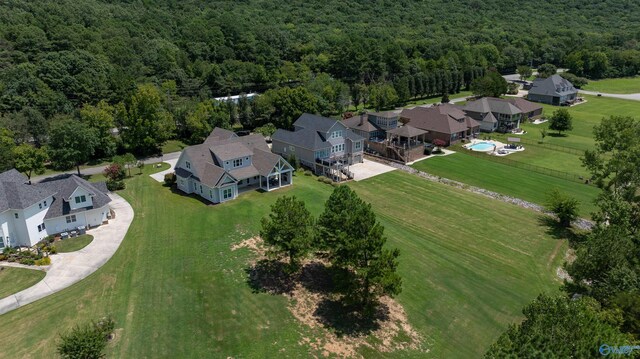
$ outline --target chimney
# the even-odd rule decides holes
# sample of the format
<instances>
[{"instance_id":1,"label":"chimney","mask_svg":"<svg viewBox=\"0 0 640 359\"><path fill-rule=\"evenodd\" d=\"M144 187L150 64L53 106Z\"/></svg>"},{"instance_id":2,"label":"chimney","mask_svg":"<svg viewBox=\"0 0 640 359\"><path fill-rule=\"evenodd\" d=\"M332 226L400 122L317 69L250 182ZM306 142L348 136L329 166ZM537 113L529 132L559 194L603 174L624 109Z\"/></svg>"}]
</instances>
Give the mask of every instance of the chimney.
<instances>
[{"instance_id":1,"label":"chimney","mask_svg":"<svg viewBox=\"0 0 640 359\"><path fill-rule=\"evenodd\" d=\"M359 126L362 126L364 122L365 113L363 111L360 115L360 119Z\"/></svg>"}]
</instances>

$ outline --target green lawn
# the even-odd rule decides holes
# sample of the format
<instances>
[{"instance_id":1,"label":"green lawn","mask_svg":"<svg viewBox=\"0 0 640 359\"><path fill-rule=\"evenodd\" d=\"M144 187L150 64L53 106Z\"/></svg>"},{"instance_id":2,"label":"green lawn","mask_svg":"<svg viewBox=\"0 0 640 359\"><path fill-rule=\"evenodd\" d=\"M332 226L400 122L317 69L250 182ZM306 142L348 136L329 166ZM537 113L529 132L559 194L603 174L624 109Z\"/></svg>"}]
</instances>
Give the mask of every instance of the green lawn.
<instances>
[{"instance_id":1,"label":"green lawn","mask_svg":"<svg viewBox=\"0 0 640 359\"><path fill-rule=\"evenodd\" d=\"M186 144L180 140L168 140L162 147L162 153L164 154L181 151L188 145Z\"/></svg>"},{"instance_id":2,"label":"green lawn","mask_svg":"<svg viewBox=\"0 0 640 359\"><path fill-rule=\"evenodd\" d=\"M440 103L442 99L442 95L436 96L414 100L409 101L403 108L414 107L420 105L429 104ZM464 98L468 97L473 95L471 91L461 91L456 94L450 94L449 99ZM356 111L355 107L353 105L349 105L346 111ZM376 111L372 108L368 108L364 109L360 106L358 109L358 111L368 110L369 111Z\"/></svg>"},{"instance_id":3,"label":"green lawn","mask_svg":"<svg viewBox=\"0 0 640 359\"><path fill-rule=\"evenodd\" d=\"M4 298L10 295L21 291L32 286L44 278L46 272L38 270L9 267L0 267L0 299ZM10 328L6 328L8 331Z\"/></svg>"},{"instance_id":4,"label":"green lawn","mask_svg":"<svg viewBox=\"0 0 640 359\"><path fill-rule=\"evenodd\" d=\"M580 201L580 215L587 218L596 208L593 202L600 190L595 187L507 165L467 154L463 152L459 152L452 155L432 158L418 162L411 167L432 174L466 183L472 185L519 198L535 203L544 204L548 193L551 189L556 188L572 196Z\"/></svg>"},{"instance_id":5,"label":"green lawn","mask_svg":"<svg viewBox=\"0 0 640 359\"><path fill-rule=\"evenodd\" d=\"M75 237L66 239L55 242L54 245L58 253L65 253L77 251L85 247L91 243L93 239L93 236L86 234Z\"/></svg>"},{"instance_id":6,"label":"green lawn","mask_svg":"<svg viewBox=\"0 0 640 359\"><path fill-rule=\"evenodd\" d=\"M299 323L287 309L288 300L284 297L252 292L246 281L247 262L253 255L248 249L230 251L231 245L258 233L260 218L268 213L269 207L280 195L295 195L304 200L315 215L319 214L333 187L316 181L314 177L296 176L294 186L268 193L250 192L229 203L212 206L193 198L174 193L145 175L128 180L127 189L120 192L134 207L135 219L122 245L112 259L88 278L61 292L1 316L0 337L12 345L3 347L3 357L53 358L59 332L109 313L117 320L116 340L108 346L108 358L227 357L260 358L322 356L300 342L313 331ZM390 244L401 249L400 268L404 290L397 300L403 305L414 328L424 336L429 354L413 352L373 353L364 348L362 353L368 357L465 358L480 356L508 324L521 319L521 307L542 291L556 291L560 283L555 277L555 271L562 261L566 243L551 237L534 212L440 184L432 183L402 172L392 172L351 185L365 200L371 202L386 230Z\"/></svg>"},{"instance_id":7,"label":"green lawn","mask_svg":"<svg viewBox=\"0 0 640 359\"><path fill-rule=\"evenodd\" d=\"M636 93L640 93L640 77L633 77L631 78L624 78L606 79L595 81L591 81L586 85L581 88L589 91L596 91L606 93L625 94Z\"/></svg>"}]
</instances>

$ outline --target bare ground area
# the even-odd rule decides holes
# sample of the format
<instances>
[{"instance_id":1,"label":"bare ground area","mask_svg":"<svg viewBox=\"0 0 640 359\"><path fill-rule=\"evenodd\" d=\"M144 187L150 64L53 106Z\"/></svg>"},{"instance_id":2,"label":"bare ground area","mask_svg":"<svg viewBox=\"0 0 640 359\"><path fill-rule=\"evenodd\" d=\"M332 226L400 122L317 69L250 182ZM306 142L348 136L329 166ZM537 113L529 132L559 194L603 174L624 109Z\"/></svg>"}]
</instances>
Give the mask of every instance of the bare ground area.
<instances>
[{"instance_id":1,"label":"bare ground area","mask_svg":"<svg viewBox=\"0 0 640 359\"><path fill-rule=\"evenodd\" d=\"M383 296L374 314L366 316L341 302L341 296L336 290L333 282L332 268L322 260L308 260L302 263L302 268L298 273L288 274L286 270L287 262L266 258L267 251L259 237L253 237L231 246L232 251L244 248L250 249L256 255L246 270L248 284L254 291L286 296L289 300L289 310L300 323L308 328L299 344L307 346L320 357L338 357L361 358L358 349L362 347L368 347L380 352L391 352L401 350L416 350L428 352L423 346L423 338L409 323L407 316L401 305L391 298Z\"/></svg>"}]
</instances>

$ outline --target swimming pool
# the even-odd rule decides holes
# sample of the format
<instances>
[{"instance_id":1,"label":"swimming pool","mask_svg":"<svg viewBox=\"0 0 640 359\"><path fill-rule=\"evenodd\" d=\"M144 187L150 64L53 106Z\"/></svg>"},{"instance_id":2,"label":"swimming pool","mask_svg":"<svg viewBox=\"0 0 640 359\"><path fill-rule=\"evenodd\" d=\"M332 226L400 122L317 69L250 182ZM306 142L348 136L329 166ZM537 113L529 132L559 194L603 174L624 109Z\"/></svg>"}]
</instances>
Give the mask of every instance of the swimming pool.
<instances>
[{"instance_id":1,"label":"swimming pool","mask_svg":"<svg viewBox=\"0 0 640 359\"><path fill-rule=\"evenodd\" d=\"M487 142L478 142L474 144L467 147L467 148L472 150L475 151L481 151L485 152L488 151L493 150L495 146L493 143Z\"/></svg>"}]
</instances>

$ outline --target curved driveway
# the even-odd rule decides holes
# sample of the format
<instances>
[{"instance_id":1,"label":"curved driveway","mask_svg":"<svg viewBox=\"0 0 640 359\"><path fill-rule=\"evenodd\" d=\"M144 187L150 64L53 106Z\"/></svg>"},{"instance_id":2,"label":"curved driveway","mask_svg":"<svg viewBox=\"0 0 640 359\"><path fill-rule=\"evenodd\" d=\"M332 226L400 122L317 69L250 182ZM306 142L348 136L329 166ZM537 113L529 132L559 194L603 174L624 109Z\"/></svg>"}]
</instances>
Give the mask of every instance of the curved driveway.
<instances>
[{"instance_id":1,"label":"curved driveway","mask_svg":"<svg viewBox=\"0 0 640 359\"><path fill-rule=\"evenodd\" d=\"M52 263L46 271L46 277L33 286L22 291L0 300L0 315L40 299L66 288L78 282L93 273L108 261L118 249L127 232L135 214L130 204L119 195L112 193L108 195L113 199L109 206L116 212L115 218L111 219L108 224L88 231L94 238L88 246L76 252L55 254L51 256Z\"/></svg>"}]
</instances>

